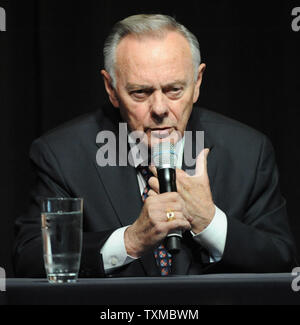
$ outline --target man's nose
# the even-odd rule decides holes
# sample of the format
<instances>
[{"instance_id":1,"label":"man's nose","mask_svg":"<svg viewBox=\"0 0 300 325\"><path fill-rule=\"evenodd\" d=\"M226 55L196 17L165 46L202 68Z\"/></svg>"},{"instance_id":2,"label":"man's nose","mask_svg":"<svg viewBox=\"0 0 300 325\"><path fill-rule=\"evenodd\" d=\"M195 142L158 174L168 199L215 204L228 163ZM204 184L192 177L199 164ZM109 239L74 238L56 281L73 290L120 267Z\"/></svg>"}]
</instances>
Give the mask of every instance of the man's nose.
<instances>
[{"instance_id":1,"label":"man's nose","mask_svg":"<svg viewBox=\"0 0 300 325\"><path fill-rule=\"evenodd\" d=\"M157 92L153 94L152 95L151 108L151 114L153 118L159 121L162 120L168 115L169 111L168 103L163 93L161 92Z\"/></svg>"}]
</instances>

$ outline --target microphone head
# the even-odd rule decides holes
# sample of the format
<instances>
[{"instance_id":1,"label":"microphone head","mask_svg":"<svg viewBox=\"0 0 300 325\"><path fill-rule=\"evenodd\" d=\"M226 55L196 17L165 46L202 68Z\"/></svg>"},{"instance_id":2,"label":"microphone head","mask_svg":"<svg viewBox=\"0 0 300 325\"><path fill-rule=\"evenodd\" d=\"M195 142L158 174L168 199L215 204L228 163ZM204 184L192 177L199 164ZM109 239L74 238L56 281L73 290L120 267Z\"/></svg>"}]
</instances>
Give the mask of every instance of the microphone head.
<instances>
[{"instance_id":1,"label":"microphone head","mask_svg":"<svg viewBox=\"0 0 300 325\"><path fill-rule=\"evenodd\" d=\"M152 158L151 160L158 169L167 168L171 168L176 169L177 159L177 155L175 151L175 147L173 143L169 142L159 142L152 147Z\"/></svg>"}]
</instances>

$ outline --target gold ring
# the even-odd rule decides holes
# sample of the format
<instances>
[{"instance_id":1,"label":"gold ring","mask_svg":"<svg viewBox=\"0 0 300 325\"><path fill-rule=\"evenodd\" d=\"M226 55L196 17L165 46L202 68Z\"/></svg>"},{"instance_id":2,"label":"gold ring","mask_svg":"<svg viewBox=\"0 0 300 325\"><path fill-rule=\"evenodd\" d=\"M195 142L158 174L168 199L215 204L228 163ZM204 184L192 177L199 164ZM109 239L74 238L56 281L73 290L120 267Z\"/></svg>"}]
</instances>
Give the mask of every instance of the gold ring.
<instances>
[{"instance_id":1,"label":"gold ring","mask_svg":"<svg viewBox=\"0 0 300 325\"><path fill-rule=\"evenodd\" d=\"M173 211L169 209L166 211L167 221L171 221L175 219L175 215Z\"/></svg>"}]
</instances>

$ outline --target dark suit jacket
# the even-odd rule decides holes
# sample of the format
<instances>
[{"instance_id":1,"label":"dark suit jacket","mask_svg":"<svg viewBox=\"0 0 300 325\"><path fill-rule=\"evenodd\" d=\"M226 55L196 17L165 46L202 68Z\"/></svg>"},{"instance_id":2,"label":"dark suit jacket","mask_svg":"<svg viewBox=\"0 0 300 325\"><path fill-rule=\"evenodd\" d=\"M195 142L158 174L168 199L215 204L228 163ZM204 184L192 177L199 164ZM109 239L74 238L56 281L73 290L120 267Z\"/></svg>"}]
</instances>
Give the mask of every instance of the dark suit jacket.
<instances>
[{"instance_id":1,"label":"dark suit jacket","mask_svg":"<svg viewBox=\"0 0 300 325\"><path fill-rule=\"evenodd\" d=\"M268 139L262 134L238 122L207 110L194 106L187 130L203 130L205 137L205 147L211 148L208 158L208 171L214 203L227 214L228 226L225 249L221 261L214 263L208 263L207 251L193 241L189 232L184 233L181 252L174 259L173 266L175 274L191 274L233 272L291 272L294 260L294 250L287 219L285 201L280 194L277 170L272 147ZM20 277L36 277L45 276L43 261L40 222L40 211L36 197L47 196L84 197L83 243L80 276L93 277L105 276L100 250L102 246L114 230L122 226L132 224L139 215L142 205L135 168L131 167L99 167L96 162L96 155L99 147L96 143L96 136L100 130L110 130L117 133L120 118L118 110L107 105L97 112L81 117L51 131L34 142L31 147L30 156L36 175L36 182L31 194L31 201L28 213L16 221L17 232L14 261L16 275ZM114 276L159 276L152 251L148 254L116 271Z\"/></svg>"}]
</instances>

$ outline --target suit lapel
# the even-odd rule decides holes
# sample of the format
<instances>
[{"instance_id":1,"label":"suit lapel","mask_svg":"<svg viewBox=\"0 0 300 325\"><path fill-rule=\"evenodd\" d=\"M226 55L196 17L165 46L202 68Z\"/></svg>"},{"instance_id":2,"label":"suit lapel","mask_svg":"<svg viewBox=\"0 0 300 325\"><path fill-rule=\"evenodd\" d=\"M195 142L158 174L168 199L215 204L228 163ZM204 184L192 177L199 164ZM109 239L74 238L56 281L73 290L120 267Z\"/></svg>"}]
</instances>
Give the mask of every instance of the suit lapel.
<instances>
[{"instance_id":1,"label":"suit lapel","mask_svg":"<svg viewBox=\"0 0 300 325\"><path fill-rule=\"evenodd\" d=\"M132 224L136 220L140 213L142 205L137 181L136 172L134 168L129 166L130 167L111 166L101 167L97 166L98 175L100 176L100 180L104 186L113 208L122 226Z\"/></svg>"},{"instance_id":2,"label":"suit lapel","mask_svg":"<svg viewBox=\"0 0 300 325\"><path fill-rule=\"evenodd\" d=\"M118 112L111 107L108 107L101 116L101 120L99 122L99 131L110 131L115 137L115 142L105 143L105 151L111 150L116 156L116 166L106 166L100 167L96 162L96 167L100 181L105 189L111 203L112 207L118 218L122 226L131 224L136 220L140 213L142 205L142 201L140 195L135 168L131 166L127 162L126 166L118 166L119 158L119 145L124 152L124 143L119 144L119 123L122 121ZM95 143L100 148L97 150L102 150L104 143ZM125 146L127 146L127 139L125 142Z\"/></svg>"}]
</instances>

